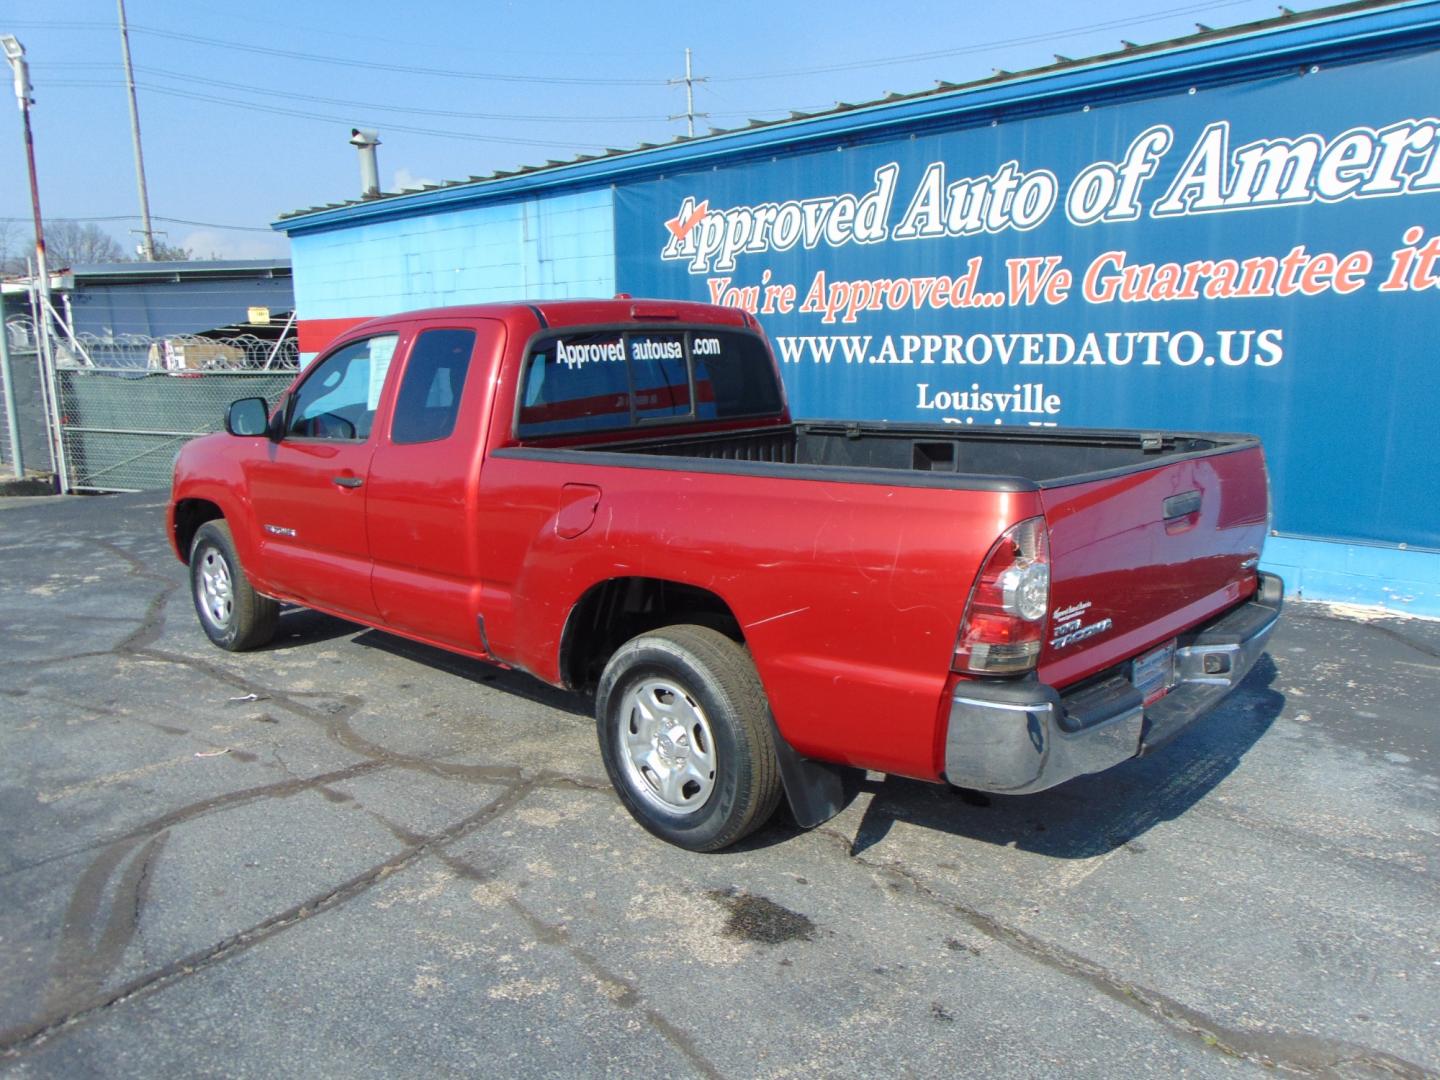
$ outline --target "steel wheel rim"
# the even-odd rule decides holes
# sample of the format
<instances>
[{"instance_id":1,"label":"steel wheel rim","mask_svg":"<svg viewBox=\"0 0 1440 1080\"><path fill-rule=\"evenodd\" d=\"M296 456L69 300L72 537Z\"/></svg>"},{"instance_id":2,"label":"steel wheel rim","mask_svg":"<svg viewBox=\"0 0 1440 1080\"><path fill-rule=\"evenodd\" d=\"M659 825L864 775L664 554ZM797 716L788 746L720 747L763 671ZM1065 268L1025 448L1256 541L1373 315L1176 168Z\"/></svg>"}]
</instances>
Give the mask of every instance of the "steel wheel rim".
<instances>
[{"instance_id":1,"label":"steel wheel rim","mask_svg":"<svg viewBox=\"0 0 1440 1080\"><path fill-rule=\"evenodd\" d=\"M668 814L684 816L696 813L706 804L715 787L717 754L713 735L706 715L693 696L671 679L647 676L629 687L621 701L617 737L619 755L630 787L644 802Z\"/></svg>"},{"instance_id":2,"label":"steel wheel rim","mask_svg":"<svg viewBox=\"0 0 1440 1080\"><path fill-rule=\"evenodd\" d=\"M198 606L207 621L220 630L227 629L233 616L234 607L233 582L228 562L218 549L211 547L205 549L200 559L199 572L196 582L196 595Z\"/></svg>"}]
</instances>

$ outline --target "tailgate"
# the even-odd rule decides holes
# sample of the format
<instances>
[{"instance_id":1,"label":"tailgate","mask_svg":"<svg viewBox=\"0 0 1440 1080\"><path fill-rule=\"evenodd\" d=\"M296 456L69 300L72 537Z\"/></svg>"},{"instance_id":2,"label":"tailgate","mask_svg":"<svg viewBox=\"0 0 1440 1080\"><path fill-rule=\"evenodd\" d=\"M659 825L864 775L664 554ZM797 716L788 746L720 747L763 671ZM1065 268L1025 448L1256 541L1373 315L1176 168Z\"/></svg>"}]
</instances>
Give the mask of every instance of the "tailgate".
<instances>
[{"instance_id":1,"label":"tailgate","mask_svg":"<svg viewBox=\"0 0 1440 1080\"><path fill-rule=\"evenodd\" d=\"M1042 490L1041 500L1049 527L1052 579L1050 616L1038 671L1043 682L1060 689L1144 652L1252 594L1269 514L1261 449L1251 447L1166 463L1125 475Z\"/></svg>"}]
</instances>

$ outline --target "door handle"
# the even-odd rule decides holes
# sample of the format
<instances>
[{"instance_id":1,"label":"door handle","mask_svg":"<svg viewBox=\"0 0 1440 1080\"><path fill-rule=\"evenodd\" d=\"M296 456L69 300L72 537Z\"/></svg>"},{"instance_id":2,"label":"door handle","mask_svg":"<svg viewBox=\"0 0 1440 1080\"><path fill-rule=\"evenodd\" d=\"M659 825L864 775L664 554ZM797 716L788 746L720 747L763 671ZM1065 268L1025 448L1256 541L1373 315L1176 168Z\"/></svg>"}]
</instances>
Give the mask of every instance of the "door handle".
<instances>
[{"instance_id":1,"label":"door handle","mask_svg":"<svg viewBox=\"0 0 1440 1080\"><path fill-rule=\"evenodd\" d=\"M359 477L342 475L332 477L332 481L337 485L344 488L354 489L361 487L363 483L363 479Z\"/></svg>"},{"instance_id":2,"label":"door handle","mask_svg":"<svg viewBox=\"0 0 1440 1080\"><path fill-rule=\"evenodd\" d=\"M1202 508L1202 493L1198 490L1191 490L1165 499L1163 503L1163 517L1167 522L1179 518L1196 513Z\"/></svg>"},{"instance_id":3,"label":"door handle","mask_svg":"<svg viewBox=\"0 0 1440 1080\"><path fill-rule=\"evenodd\" d=\"M1189 531L1199 523L1203 497L1199 490L1191 490L1165 499L1163 503L1164 527L1167 534L1175 535Z\"/></svg>"}]
</instances>

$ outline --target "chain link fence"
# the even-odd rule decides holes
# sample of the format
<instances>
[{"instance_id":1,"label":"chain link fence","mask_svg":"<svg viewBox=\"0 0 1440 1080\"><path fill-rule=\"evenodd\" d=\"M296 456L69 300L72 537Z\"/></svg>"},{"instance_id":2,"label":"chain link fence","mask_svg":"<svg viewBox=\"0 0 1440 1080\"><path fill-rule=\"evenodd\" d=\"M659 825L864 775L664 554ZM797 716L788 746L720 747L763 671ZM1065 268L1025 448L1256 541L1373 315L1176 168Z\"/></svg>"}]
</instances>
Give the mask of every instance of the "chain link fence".
<instances>
[{"instance_id":1,"label":"chain link fence","mask_svg":"<svg viewBox=\"0 0 1440 1080\"><path fill-rule=\"evenodd\" d=\"M295 375L293 371L217 369L157 371L134 368L61 367L56 373L65 457L72 490L109 491L168 489L175 456L186 441L222 429L228 403L243 397L262 397L273 406Z\"/></svg>"},{"instance_id":2,"label":"chain link fence","mask_svg":"<svg viewBox=\"0 0 1440 1080\"><path fill-rule=\"evenodd\" d=\"M57 344L57 362L104 369L138 368L156 370L246 371L295 371L299 367L297 343L292 335L277 342L250 334L221 337L193 335L173 335L157 339L142 334L100 335L82 332Z\"/></svg>"},{"instance_id":3,"label":"chain link fence","mask_svg":"<svg viewBox=\"0 0 1440 1080\"><path fill-rule=\"evenodd\" d=\"M9 386L4 387L15 404L15 421L23 464L28 474L42 475L55 472L49 436L50 430L38 354L33 336L23 327L7 322L4 331L9 363L0 365L0 380L9 379ZM6 409L0 408L0 480L16 478L16 464L9 419Z\"/></svg>"},{"instance_id":4,"label":"chain link fence","mask_svg":"<svg viewBox=\"0 0 1440 1080\"><path fill-rule=\"evenodd\" d=\"M289 323L278 335L172 335L160 338L138 335L72 333L58 317L50 335L55 364L54 383L64 471L71 490L94 492L168 489L174 460L181 446L191 439L223 429L225 410L231 401L245 397L262 397L273 406L299 369L297 344ZM49 433L54 426L40 376L37 331L31 318L7 319L5 327L17 393L17 424L27 436L23 449L27 471L56 467L49 452ZM0 409L0 461L11 467L6 419ZM32 453L32 440L43 453Z\"/></svg>"},{"instance_id":5,"label":"chain link fence","mask_svg":"<svg viewBox=\"0 0 1440 1080\"><path fill-rule=\"evenodd\" d=\"M16 473L14 455L12 449L11 428L8 409L0 408L0 479L12 478ZM13 382L13 377L6 369L10 365L0 365L0 392L13 395L16 389ZM12 356L11 363L15 362Z\"/></svg>"},{"instance_id":6,"label":"chain link fence","mask_svg":"<svg viewBox=\"0 0 1440 1080\"><path fill-rule=\"evenodd\" d=\"M0 479L9 478L15 474L15 464L12 450L11 429L8 409L0 406ZM1 400L14 400L18 406L18 390L12 368L16 361L14 354L7 346L6 363L0 365L0 392L6 396Z\"/></svg>"}]
</instances>

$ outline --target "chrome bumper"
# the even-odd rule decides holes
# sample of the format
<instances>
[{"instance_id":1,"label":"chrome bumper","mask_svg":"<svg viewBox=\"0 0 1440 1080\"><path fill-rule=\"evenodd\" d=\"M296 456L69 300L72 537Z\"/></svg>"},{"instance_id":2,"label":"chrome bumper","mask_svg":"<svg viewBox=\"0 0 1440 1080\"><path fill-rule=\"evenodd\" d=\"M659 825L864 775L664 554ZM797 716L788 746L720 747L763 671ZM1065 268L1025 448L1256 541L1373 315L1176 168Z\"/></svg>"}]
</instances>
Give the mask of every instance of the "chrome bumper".
<instances>
[{"instance_id":1,"label":"chrome bumper","mask_svg":"<svg viewBox=\"0 0 1440 1080\"><path fill-rule=\"evenodd\" d=\"M1262 574L1255 597L1179 637L1175 660L1177 680L1166 696L1147 707L1127 676L1117 675L1064 695L1033 678L1013 681L968 681L957 685L952 699L945 747L946 779L954 785L999 793L1021 794L1044 790L1080 775L1101 771L1157 748L1199 718L1242 681L1264 651L1281 610L1284 583L1274 575Z\"/></svg>"}]
</instances>

